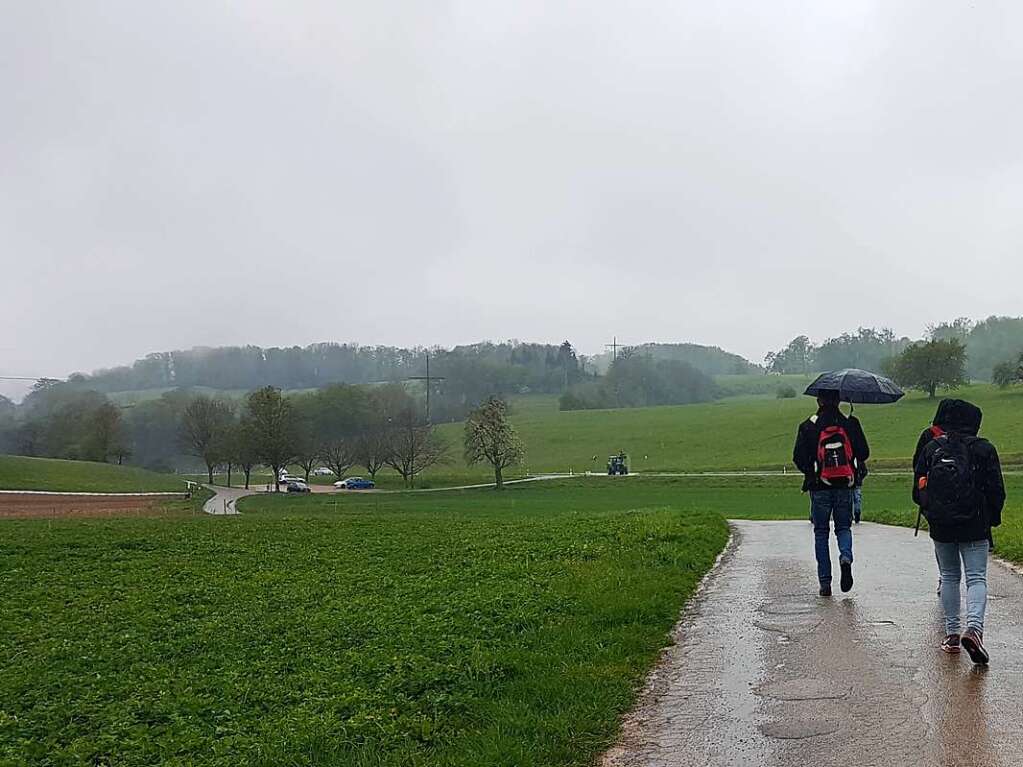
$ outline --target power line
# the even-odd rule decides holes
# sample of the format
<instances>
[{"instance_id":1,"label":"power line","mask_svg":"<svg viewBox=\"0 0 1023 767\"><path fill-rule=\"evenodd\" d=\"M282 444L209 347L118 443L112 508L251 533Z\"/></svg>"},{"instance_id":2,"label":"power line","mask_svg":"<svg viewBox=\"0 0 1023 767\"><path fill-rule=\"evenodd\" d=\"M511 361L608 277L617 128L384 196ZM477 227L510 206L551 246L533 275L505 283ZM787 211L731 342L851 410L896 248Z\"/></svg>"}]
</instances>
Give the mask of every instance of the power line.
<instances>
[{"instance_id":1,"label":"power line","mask_svg":"<svg viewBox=\"0 0 1023 767\"><path fill-rule=\"evenodd\" d=\"M445 376L430 376L430 356L428 351L425 355L426 361L426 376L410 376L405 380L414 381L425 381L426 387L426 422L431 424L430 406L431 382L446 380Z\"/></svg>"}]
</instances>

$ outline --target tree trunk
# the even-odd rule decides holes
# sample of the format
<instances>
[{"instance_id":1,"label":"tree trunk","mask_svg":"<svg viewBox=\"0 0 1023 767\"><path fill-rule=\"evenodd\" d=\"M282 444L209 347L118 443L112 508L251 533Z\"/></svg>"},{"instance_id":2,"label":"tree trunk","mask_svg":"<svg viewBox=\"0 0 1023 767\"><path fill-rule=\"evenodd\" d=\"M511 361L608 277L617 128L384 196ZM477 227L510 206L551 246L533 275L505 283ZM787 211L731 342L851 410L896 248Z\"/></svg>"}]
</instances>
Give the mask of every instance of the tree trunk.
<instances>
[{"instance_id":1,"label":"tree trunk","mask_svg":"<svg viewBox=\"0 0 1023 767\"><path fill-rule=\"evenodd\" d=\"M251 468L243 469L244 473L245 480L244 487L247 491L249 489L249 485L250 479Z\"/></svg>"},{"instance_id":2,"label":"tree trunk","mask_svg":"<svg viewBox=\"0 0 1023 767\"><path fill-rule=\"evenodd\" d=\"M502 468L499 464L495 464L494 468L495 470L495 489L500 491L503 487L503 472Z\"/></svg>"},{"instance_id":3,"label":"tree trunk","mask_svg":"<svg viewBox=\"0 0 1023 767\"><path fill-rule=\"evenodd\" d=\"M208 474L208 480L210 485L212 485L214 481L213 474L213 470L214 468L212 464L207 464Z\"/></svg>"},{"instance_id":4,"label":"tree trunk","mask_svg":"<svg viewBox=\"0 0 1023 767\"><path fill-rule=\"evenodd\" d=\"M232 471L233 465L229 461L227 464L227 487L232 487Z\"/></svg>"}]
</instances>

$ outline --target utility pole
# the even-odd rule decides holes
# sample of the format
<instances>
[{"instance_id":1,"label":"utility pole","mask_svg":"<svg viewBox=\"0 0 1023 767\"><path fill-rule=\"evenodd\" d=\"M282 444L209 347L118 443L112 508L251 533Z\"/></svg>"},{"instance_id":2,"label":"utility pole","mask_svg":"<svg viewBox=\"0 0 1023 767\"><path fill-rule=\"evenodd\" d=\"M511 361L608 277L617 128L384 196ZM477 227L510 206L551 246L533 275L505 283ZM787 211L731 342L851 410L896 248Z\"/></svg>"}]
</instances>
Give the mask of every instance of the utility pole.
<instances>
[{"instance_id":1,"label":"utility pole","mask_svg":"<svg viewBox=\"0 0 1023 767\"><path fill-rule=\"evenodd\" d=\"M428 350L425 355L426 359L426 376L412 376L405 379L411 381L424 381L426 388L426 420L427 424L431 424L431 418L430 401L432 385L433 382L447 380L442 376L431 376L430 371L430 355Z\"/></svg>"},{"instance_id":2,"label":"utility pole","mask_svg":"<svg viewBox=\"0 0 1023 767\"><path fill-rule=\"evenodd\" d=\"M616 336L614 335L612 344L605 344L605 348L610 348L613 354L613 358L612 362L615 362L617 358L617 350L618 346Z\"/></svg>"}]
</instances>

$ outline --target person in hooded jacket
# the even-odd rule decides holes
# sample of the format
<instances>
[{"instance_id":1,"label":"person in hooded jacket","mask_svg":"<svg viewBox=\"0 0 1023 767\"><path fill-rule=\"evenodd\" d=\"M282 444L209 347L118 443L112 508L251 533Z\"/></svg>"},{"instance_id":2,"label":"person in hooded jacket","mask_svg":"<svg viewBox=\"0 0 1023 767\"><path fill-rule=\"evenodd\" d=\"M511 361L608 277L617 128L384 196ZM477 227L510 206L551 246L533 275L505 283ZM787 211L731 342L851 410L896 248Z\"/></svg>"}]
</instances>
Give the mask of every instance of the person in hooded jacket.
<instances>
[{"instance_id":1,"label":"person in hooded jacket","mask_svg":"<svg viewBox=\"0 0 1023 767\"><path fill-rule=\"evenodd\" d=\"M978 436L982 420L982 411L971 403L961 400L945 400L935 418L946 434L936 439L932 437L918 454L914 469L913 498L927 516L941 579L941 602L945 617L945 637L941 646L946 653L958 653L963 647L975 663L988 664L989 655L983 643L984 626L987 598L987 571L990 529L1000 525L1005 498L1005 490L997 451L991 443ZM954 520L935 511L933 497L931 509L928 505L928 479L937 464L951 462L956 442L964 445L969 462L972 513L957 516ZM966 586L966 628L961 635L960 585L965 572Z\"/></svg>"},{"instance_id":2,"label":"person in hooded jacket","mask_svg":"<svg viewBox=\"0 0 1023 767\"><path fill-rule=\"evenodd\" d=\"M853 587L852 566L853 562L852 539L854 474L853 482L842 486L831 485L822 480L817 462L819 441L823 430L833 426L841 427L847 434L852 451L855 471L864 465L869 456L869 447L861 425L855 416L845 416L839 409L840 398L837 390L819 394L817 413L800 424L793 452L793 462L804 475L802 491L811 493L811 519L813 523L820 596L831 596L832 569L829 536L832 516L840 556L839 560L841 573L840 586L844 593Z\"/></svg>"}]
</instances>

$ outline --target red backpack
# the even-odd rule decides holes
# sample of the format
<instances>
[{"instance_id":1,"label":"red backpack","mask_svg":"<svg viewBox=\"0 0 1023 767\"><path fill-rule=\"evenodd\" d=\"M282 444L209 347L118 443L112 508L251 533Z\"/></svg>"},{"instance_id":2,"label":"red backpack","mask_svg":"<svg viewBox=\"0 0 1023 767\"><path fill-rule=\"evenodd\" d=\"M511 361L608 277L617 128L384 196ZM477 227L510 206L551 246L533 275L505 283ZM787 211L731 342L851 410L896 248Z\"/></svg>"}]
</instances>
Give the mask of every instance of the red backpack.
<instances>
[{"instance_id":1,"label":"red backpack","mask_svg":"<svg viewBox=\"0 0 1023 767\"><path fill-rule=\"evenodd\" d=\"M817 454L817 467L819 479L826 485L831 485L853 487L855 483L854 452L848 433L842 426L834 425L822 428L819 434Z\"/></svg>"},{"instance_id":2,"label":"red backpack","mask_svg":"<svg viewBox=\"0 0 1023 767\"><path fill-rule=\"evenodd\" d=\"M932 439L936 439L946 434L943 428L935 424L935 425L930 426L928 430L932 434Z\"/></svg>"}]
</instances>

